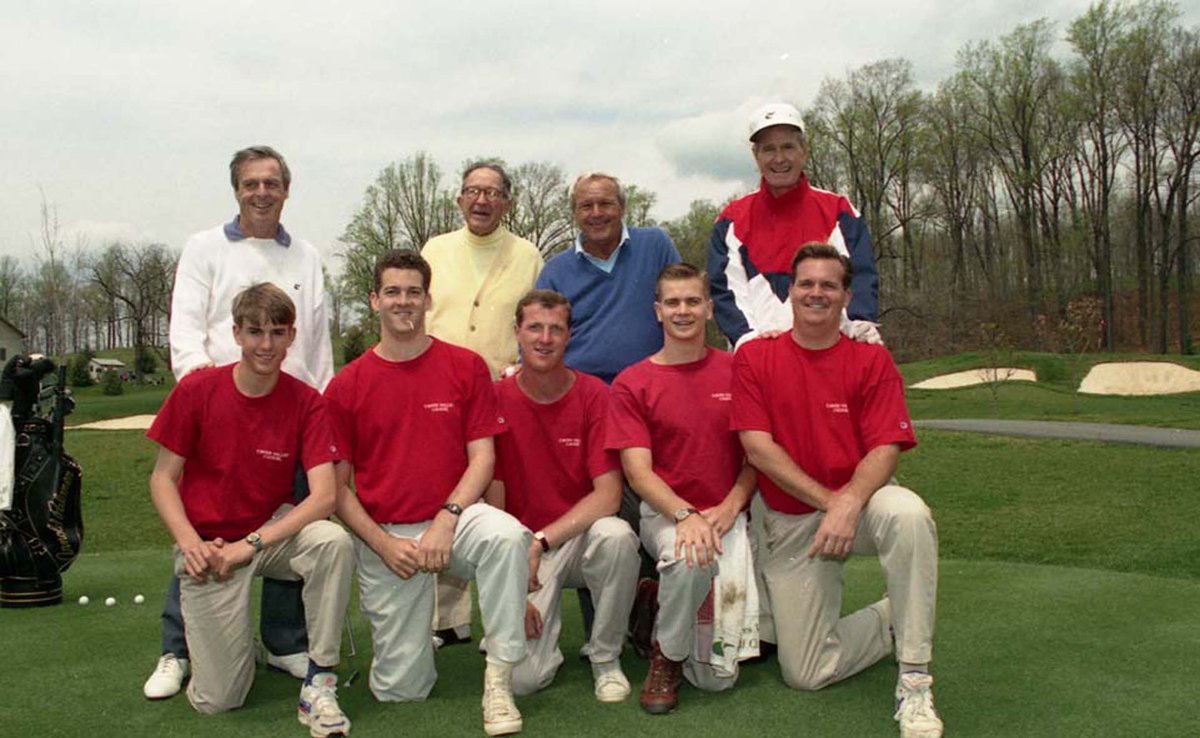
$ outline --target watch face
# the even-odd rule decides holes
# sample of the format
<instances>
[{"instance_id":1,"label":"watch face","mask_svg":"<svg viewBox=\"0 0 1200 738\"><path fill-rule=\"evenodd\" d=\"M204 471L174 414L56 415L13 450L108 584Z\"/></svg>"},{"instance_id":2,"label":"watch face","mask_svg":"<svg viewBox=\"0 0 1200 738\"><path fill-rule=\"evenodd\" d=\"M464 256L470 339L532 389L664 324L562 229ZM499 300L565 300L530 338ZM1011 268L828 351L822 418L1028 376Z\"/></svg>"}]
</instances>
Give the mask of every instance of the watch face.
<instances>
[{"instance_id":1,"label":"watch face","mask_svg":"<svg viewBox=\"0 0 1200 738\"><path fill-rule=\"evenodd\" d=\"M674 515L676 522L680 522L684 520L691 515L695 511L690 508L683 508L677 511L676 511Z\"/></svg>"}]
</instances>

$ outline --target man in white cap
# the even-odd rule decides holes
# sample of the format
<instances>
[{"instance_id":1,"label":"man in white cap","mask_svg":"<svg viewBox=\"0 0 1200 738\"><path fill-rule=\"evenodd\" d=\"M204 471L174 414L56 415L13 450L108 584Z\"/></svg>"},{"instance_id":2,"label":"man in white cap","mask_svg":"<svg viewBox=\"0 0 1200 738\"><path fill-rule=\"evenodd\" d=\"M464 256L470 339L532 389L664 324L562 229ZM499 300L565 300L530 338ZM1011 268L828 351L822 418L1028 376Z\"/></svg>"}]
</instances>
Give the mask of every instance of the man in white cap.
<instances>
[{"instance_id":1,"label":"man in white cap","mask_svg":"<svg viewBox=\"0 0 1200 738\"><path fill-rule=\"evenodd\" d=\"M865 221L845 196L812 187L804 171L810 151L803 120L795 106L780 102L765 105L753 114L749 130L752 151L762 179L759 189L728 204L717 219L710 242L708 268L716 320L733 347L766 331L787 331L793 325L788 300L791 261L799 247L810 242L830 243L853 264L852 300L842 318L842 332L858 340L881 342L876 326L878 282L871 240Z\"/></svg>"}]
</instances>

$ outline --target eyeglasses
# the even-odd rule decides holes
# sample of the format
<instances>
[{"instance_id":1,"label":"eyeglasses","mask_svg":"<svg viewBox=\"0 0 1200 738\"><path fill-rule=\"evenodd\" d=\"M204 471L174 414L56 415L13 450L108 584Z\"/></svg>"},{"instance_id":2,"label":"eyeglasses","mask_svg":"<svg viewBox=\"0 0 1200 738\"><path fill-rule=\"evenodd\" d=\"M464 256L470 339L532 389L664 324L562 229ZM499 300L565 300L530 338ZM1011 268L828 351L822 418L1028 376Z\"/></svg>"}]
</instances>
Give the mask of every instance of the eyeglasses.
<instances>
[{"instance_id":1,"label":"eyeglasses","mask_svg":"<svg viewBox=\"0 0 1200 738\"><path fill-rule=\"evenodd\" d=\"M460 194L469 199L478 199L484 195L489 200L502 200L507 199L506 193L502 190L490 187L484 188L471 186L463 188Z\"/></svg>"}]
</instances>

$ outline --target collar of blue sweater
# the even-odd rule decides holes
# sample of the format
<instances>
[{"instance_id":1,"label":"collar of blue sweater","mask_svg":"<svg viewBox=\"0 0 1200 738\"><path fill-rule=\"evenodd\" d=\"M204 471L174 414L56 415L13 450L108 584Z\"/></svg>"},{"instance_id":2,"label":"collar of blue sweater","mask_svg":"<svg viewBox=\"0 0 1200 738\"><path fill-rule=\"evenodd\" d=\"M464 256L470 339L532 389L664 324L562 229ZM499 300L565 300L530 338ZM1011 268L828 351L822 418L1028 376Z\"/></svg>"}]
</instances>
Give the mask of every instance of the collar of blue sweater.
<instances>
[{"instance_id":1,"label":"collar of blue sweater","mask_svg":"<svg viewBox=\"0 0 1200 738\"><path fill-rule=\"evenodd\" d=\"M618 257L624 245L630 238L628 227L622 222L621 241L607 259L601 259L596 257L584 250L582 243L582 235L577 236L575 240L575 253L580 255L605 272L611 274L615 266Z\"/></svg>"},{"instance_id":2,"label":"collar of blue sweater","mask_svg":"<svg viewBox=\"0 0 1200 738\"><path fill-rule=\"evenodd\" d=\"M240 216L235 216L232 221L224 225L223 230L226 238L231 241L240 241L248 238L242 230L240 226ZM280 223L277 227L277 231L273 238L280 246L289 247L291 243L291 236Z\"/></svg>"}]
</instances>

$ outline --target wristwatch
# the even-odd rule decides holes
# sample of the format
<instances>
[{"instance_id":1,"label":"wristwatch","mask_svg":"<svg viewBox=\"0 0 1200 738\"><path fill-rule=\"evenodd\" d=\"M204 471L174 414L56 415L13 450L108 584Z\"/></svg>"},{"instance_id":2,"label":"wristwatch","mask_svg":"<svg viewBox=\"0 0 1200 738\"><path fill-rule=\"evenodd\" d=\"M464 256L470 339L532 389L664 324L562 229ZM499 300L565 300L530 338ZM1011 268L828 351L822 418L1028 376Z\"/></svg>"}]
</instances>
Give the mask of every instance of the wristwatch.
<instances>
[{"instance_id":1,"label":"wristwatch","mask_svg":"<svg viewBox=\"0 0 1200 738\"><path fill-rule=\"evenodd\" d=\"M543 531L538 531L533 536L534 539L539 542L543 552L550 552L550 546L546 536Z\"/></svg>"},{"instance_id":2,"label":"wristwatch","mask_svg":"<svg viewBox=\"0 0 1200 738\"><path fill-rule=\"evenodd\" d=\"M248 534L244 540L254 548L255 553L261 552L263 548L263 544L260 533L255 531Z\"/></svg>"},{"instance_id":3,"label":"wristwatch","mask_svg":"<svg viewBox=\"0 0 1200 738\"><path fill-rule=\"evenodd\" d=\"M463 511L462 507L454 503L447 503L443 505L442 504L441 509L449 512L456 516L460 516Z\"/></svg>"},{"instance_id":4,"label":"wristwatch","mask_svg":"<svg viewBox=\"0 0 1200 738\"><path fill-rule=\"evenodd\" d=\"M697 509L690 507L684 507L686 508L681 508L674 513L674 519L677 523L681 522L693 514L699 513Z\"/></svg>"}]
</instances>

